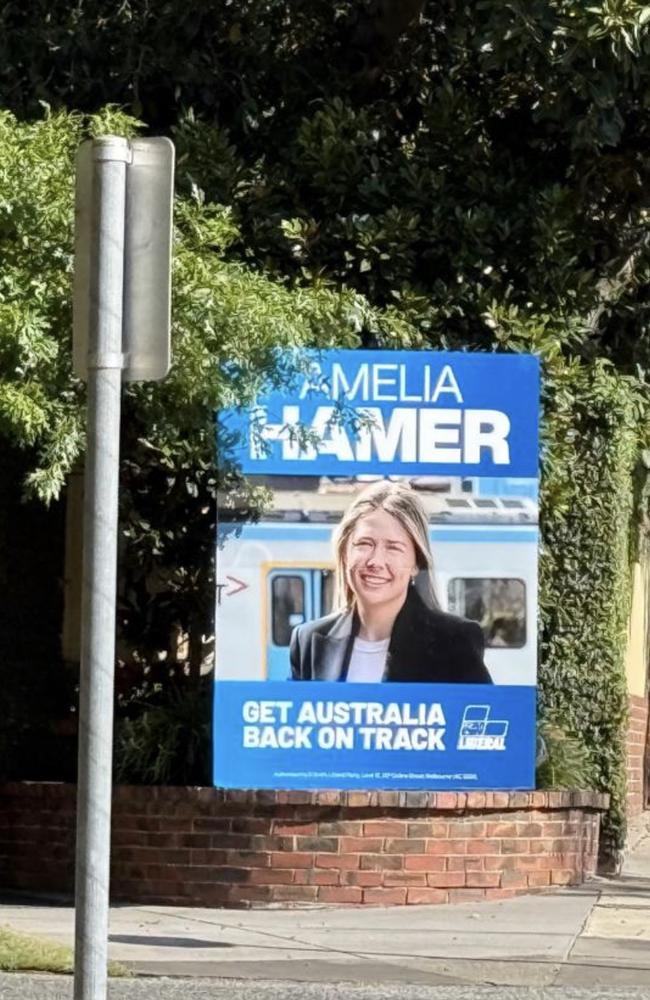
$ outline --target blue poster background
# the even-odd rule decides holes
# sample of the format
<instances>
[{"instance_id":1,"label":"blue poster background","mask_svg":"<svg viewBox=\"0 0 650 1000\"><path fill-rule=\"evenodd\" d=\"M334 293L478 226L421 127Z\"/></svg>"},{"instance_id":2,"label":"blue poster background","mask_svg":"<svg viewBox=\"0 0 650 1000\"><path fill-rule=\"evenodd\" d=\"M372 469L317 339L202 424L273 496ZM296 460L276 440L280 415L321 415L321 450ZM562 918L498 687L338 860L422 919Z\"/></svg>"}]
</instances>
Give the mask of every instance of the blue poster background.
<instances>
[{"instance_id":1,"label":"blue poster background","mask_svg":"<svg viewBox=\"0 0 650 1000\"><path fill-rule=\"evenodd\" d=\"M223 411L220 417L220 446L245 473L292 475L440 475L536 477L538 470L539 360L531 355L429 351L328 351L300 351L302 372L293 376L287 388L262 391L256 408ZM497 461L488 446L470 447L481 428L489 431L495 413L510 425L507 433L508 459ZM287 427L292 424L313 428L325 447L316 454L287 447ZM364 450L356 446L363 433L363 411L373 410L371 442ZM335 410L334 418L323 428L323 416L329 407Z\"/></svg>"},{"instance_id":2,"label":"blue poster background","mask_svg":"<svg viewBox=\"0 0 650 1000\"><path fill-rule=\"evenodd\" d=\"M232 681L221 681L215 687L214 712L214 784L225 787L302 789L339 788L426 789L529 789L535 786L535 738L536 688L529 686L399 684L362 684ZM376 749L378 729L391 731L383 736L384 743L411 741L433 744L431 749ZM366 717L369 704L376 717L393 705L392 715L408 713L405 726L396 721L368 726ZM299 735L301 712L309 719L318 713L325 720L335 711L343 722L316 724L305 722ZM312 745L277 747L278 742L295 743L302 739ZM419 712L433 720L431 725L418 725ZM339 746L351 737L355 743L352 749ZM273 744L265 747L244 744L263 741Z\"/></svg>"},{"instance_id":3,"label":"blue poster background","mask_svg":"<svg viewBox=\"0 0 650 1000\"><path fill-rule=\"evenodd\" d=\"M291 568L312 587L333 562L327 542L335 517L323 524L311 519L306 501L299 523L287 516L251 525L222 525L221 546L238 545L224 562L222 615L238 601L237 614L217 631L217 664L214 694L214 783L222 787L288 789L527 789L535 787L536 687L518 684L367 684L246 680L261 676L264 650L274 638L269 599L276 575L284 587ZM481 521L430 523L433 541L456 547L456 560L446 553L450 573L467 581L479 576L510 583L528 563L512 550L524 540L535 546L537 523L520 504L507 520L504 511L515 508L514 496L535 499L538 470L539 360L532 355L426 351L297 351L277 357L285 376L262 390L255 406L218 414L219 452L248 475L316 477L463 477L472 487L467 495L483 513ZM493 655L513 658L535 653L536 616L530 608L524 645L489 651ZM487 539L502 546L486 566L469 552L467 543ZM292 618L310 620L325 613L315 599ZM228 663L220 661L228 628ZM219 680L219 669L242 680ZM276 641L288 657L288 637ZM488 505L499 511L491 520L484 513Z\"/></svg>"}]
</instances>

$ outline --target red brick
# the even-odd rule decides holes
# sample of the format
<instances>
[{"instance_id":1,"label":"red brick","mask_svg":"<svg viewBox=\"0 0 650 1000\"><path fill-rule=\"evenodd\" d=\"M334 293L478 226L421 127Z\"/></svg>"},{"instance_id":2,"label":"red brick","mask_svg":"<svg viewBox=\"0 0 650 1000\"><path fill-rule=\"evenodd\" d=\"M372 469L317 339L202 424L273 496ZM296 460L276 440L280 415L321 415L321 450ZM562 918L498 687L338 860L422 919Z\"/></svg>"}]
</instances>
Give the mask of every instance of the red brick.
<instances>
[{"instance_id":1,"label":"red brick","mask_svg":"<svg viewBox=\"0 0 650 1000\"><path fill-rule=\"evenodd\" d=\"M289 851L293 852L296 848L295 844L296 838L265 835L252 835L247 838L249 849L265 852Z\"/></svg>"},{"instance_id":2,"label":"red brick","mask_svg":"<svg viewBox=\"0 0 650 1000\"><path fill-rule=\"evenodd\" d=\"M556 885L568 885L578 883L580 880L575 871L565 870L554 870L550 872L551 878L551 884Z\"/></svg>"},{"instance_id":3,"label":"red brick","mask_svg":"<svg viewBox=\"0 0 650 1000\"><path fill-rule=\"evenodd\" d=\"M272 887L272 893L271 897L274 901L315 902L317 898L317 894L322 891L322 887L314 886L281 885Z\"/></svg>"},{"instance_id":4,"label":"red brick","mask_svg":"<svg viewBox=\"0 0 650 1000\"><path fill-rule=\"evenodd\" d=\"M448 893L444 890L436 888L422 888L410 887L407 891L407 904L439 904L448 902Z\"/></svg>"},{"instance_id":5,"label":"red brick","mask_svg":"<svg viewBox=\"0 0 650 1000\"><path fill-rule=\"evenodd\" d=\"M324 870L314 870L305 872L308 884L321 886L328 885L336 885L340 884L342 877L342 873L334 869L326 869Z\"/></svg>"},{"instance_id":6,"label":"red brick","mask_svg":"<svg viewBox=\"0 0 650 1000\"><path fill-rule=\"evenodd\" d=\"M205 849L190 850L190 864L193 866L217 866L226 864L227 852L222 850Z\"/></svg>"},{"instance_id":7,"label":"red brick","mask_svg":"<svg viewBox=\"0 0 650 1000\"><path fill-rule=\"evenodd\" d=\"M146 846L149 842L149 836L143 831L119 831L112 831L111 838L111 845L114 850L124 846ZM210 839L209 835L194 835L197 836L205 836L207 843L205 846L209 846Z\"/></svg>"},{"instance_id":8,"label":"red brick","mask_svg":"<svg viewBox=\"0 0 650 1000\"><path fill-rule=\"evenodd\" d=\"M316 855L315 864L316 868L354 869L359 868L360 860L364 856L357 854L344 854L326 853Z\"/></svg>"},{"instance_id":9,"label":"red brick","mask_svg":"<svg viewBox=\"0 0 650 1000\"><path fill-rule=\"evenodd\" d=\"M218 849L233 850L253 850L256 838L252 835L223 832L224 833L213 833L211 837L211 846ZM269 838L261 837L262 849L268 848L268 844Z\"/></svg>"},{"instance_id":10,"label":"red brick","mask_svg":"<svg viewBox=\"0 0 650 1000\"><path fill-rule=\"evenodd\" d=\"M277 869L252 869L247 872L248 877L247 880L250 884L261 885L282 885L294 883L294 870L290 869Z\"/></svg>"},{"instance_id":11,"label":"red brick","mask_svg":"<svg viewBox=\"0 0 650 1000\"><path fill-rule=\"evenodd\" d=\"M164 847L175 846L179 844L182 837L200 838L201 845L206 846L210 846L212 842L212 835L208 833L201 834L191 833L173 832L175 833L150 831L145 833L147 845L158 847ZM186 846L201 846L198 844L190 844ZM207 844L203 843L207 838Z\"/></svg>"},{"instance_id":12,"label":"red brick","mask_svg":"<svg viewBox=\"0 0 650 1000\"><path fill-rule=\"evenodd\" d=\"M529 846L529 853L532 855L548 854L553 852L554 848L554 841L551 839L537 839L535 840L531 840Z\"/></svg>"},{"instance_id":13,"label":"red brick","mask_svg":"<svg viewBox=\"0 0 650 1000\"><path fill-rule=\"evenodd\" d=\"M501 887L522 888L526 888L528 884L528 879L527 874L519 871L503 871L501 874Z\"/></svg>"},{"instance_id":14,"label":"red brick","mask_svg":"<svg viewBox=\"0 0 650 1000\"><path fill-rule=\"evenodd\" d=\"M487 856L467 855L464 860L464 870L468 872L471 871L481 871L485 870L485 860Z\"/></svg>"},{"instance_id":15,"label":"red brick","mask_svg":"<svg viewBox=\"0 0 650 1000\"><path fill-rule=\"evenodd\" d=\"M436 802L438 809L445 810L443 809L452 810L459 808L459 794L455 792L438 792Z\"/></svg>"},{"instance_id":16,"label":"red brick","mask_svg":"<svg viewBox=\"0 0 650 1000\"><path fill-rule=\"evenodd\" d=\"M209 848L211 845L211 837L209 833L180 833L175 834L176 841L179 847L200 848ZM112 843L115 844L115 839L113 836Z\"/></svg>"},{"instance_id":17,"label":"red brick","mask_svg":"<svg viewBox=\"0 0 650 1000\"><path fill-rule=\"evenodd\" d=\"M347 801L349 806L358 808L369 807L373 806L373 798L377 794L369 791L351 791L347 793Z\"/></svg>"},{"instance_id":18,"label":"red brick","mask_svg":"<svg viewBox=\"0 0 650 1000\"><path fill-rule=\"evenodd\" d=\"M273 821L271 830L272 834L280 836L315 836L320 833L317 822L303 823L298 822L294 823L285 819Z\"/></svg>"},{"instance_id":19,"label":"red brick","mask_svg":"<svg viewBox=\"0 0 650 1000\"><path fill-rule=\"evenodd\" d=\"M560 835L564 829L564 821L555 819L557 820L546 820L541 824L542 828L541 832L538 836L547 837L554 837Z\"/></svg>"},{"instance_id":20,"label":"red brick","mask_svg":"<svg viewBox=\"0 0 650 1000\"><path fill-rule=\"evenodd\" d=\"M500 853L501 841L497 839L471 839L466 842L466 853L469 855L492 855Z\"/></svg>"},{"instance_id":21,"label":"red brick","mask_svg":"<svg viewBox=\"0 0 650 1000\"><path fill-rule=\"evenodd\" d=\"M512 854L523 855L528 854L529 850L529 842L527 839L513 838L514 839L504 838L501 841L501 853L504 854L508 853Z\"/></svg>"},{"instance_id":22,"label":"red brick","mask_svg":"<svg viewBox=\"0 0 650 1000\"><path fill-rule=\"evenodd\" d=\"M384 873L379 871L346 871L341 873L341 879L344 884L351 885L356 885L362 887L380 887L383 883Z\"/></svg>"},{"instance_id":23,"label":"red brick","mask_svg":"<svg viewBox=\"0 0 650 1000\"><path fill-rule=\"evenodd\" d=\"M527 822L528 823L517 823L517 835L525 838L540 837L544 835L543 824Z\"/></svg>"},{"instance_id":24,"label":"red brick","mask_svg":"<svg viewBox=\"0 0 650 1000\"><path fill-rule=\"evenodd\" d=\"M487 871L499 871L516 869L518 862L517 856L513 855L499 855L495 856L486 856L483 860L483 869Z\"/></svg>"},{"instance_id":25,"label":"red brick","mask_svg":"<svg viewBox=\"0 0 650 1000\"><path fill-rule=\"evenodd\" d=\"M296 850L300 852L328 852L335 853L339 851L339 839L335 837L317 837L319 836L309 837L298 836L295 838Z\"/></svg>"},{"instance_id":26,"label":"red brick","mask_svg":"<svg viewBox=\"0 0 650 1000\"><path fill-rule=\"evenodd\" d=\"M513 809L523 808L524 809L528 808L530 804L529 793L521 791L523 792L510 792L510 803Z\"/></svg>"},{"instance_id":27,"label":"red brick","mask_svg":"<svg viewBox=\"0 0 650 1000\"><path fill-rule=\"evenodd\" d=\"M527 880L528 886L535 887L544 886L548 886L550 882L550 876L551 874L548 870L543 872L529 872L527 875Z\"/></svg>"},{"instance_id":28,"label":"red brick","mask_svg":"<svg viewBox=\"0 0 650 1000\"><path fill-rule=\"evenodd\" d=\"M427 874L423 872L411 871L402 871L394 873L389 872L384 874L383 879L383 885L387 887L406 886L427 886Z\"/></svg>"},{"instance_id":29,"label":"red brick","mask_svg":"<svg viewBox=\"0 0 650 1000\"><path fill-rule=\"evenodd\" d=\"M407 826L406 822L400 822L388 819L384 820L376 820L364 822L363 827L363 832L365 836L374 837L406 837L407 833Z\"/></svg>"},{"instance_id":30,"label":"red brick","mask_svg":"<svg viewBox=\"0 0 650 1000\"><path fill-rule=\"evenodd\" d=\"M357 837L341 837L339 842L340 844L340 851L343 853L376 853L381 851L383 842L381 838Z\"/></svg>"},{"instance_id":31,"label":"red brick","mask_svg":"<svg viewBox=\"0 0 650 1000\"><path fill-rule=\"evenodd\" d=\"M328 837L333 836L337 837L350 836L362 836L364 832L364 824L359 821L350 821L339 820L330 822L318 822L318 835Z\"/></svg>"},{"instance_id":32,"label":"red brick","mask_svg":"<svg viewBox=\"0 0 650 1000\"><path fill-rule=\"evenodd\" d=\"M400 905L406 902L407 888L365 888L363 891L363 903L386 905Z\"/></svg>"},{"instance_id":33,"label":"red brick","mask_svg":"<svg viewBox=\"0 0 650 1000\"><path fill-rule=\"evenodd\" d=\"M406 870L419 871L440 871L444 870L445 864L445 859L443 858L428 854L421 855L406 855L404 858L404 867Z\"/></svg>"},{"instance_id":34,"label":"red brick","mask_svg":"<svg viewBox=\"0 0 650 1000\"><path fill-rule=\"evenodd\" d=\"M451 856L446 859L446 870L451 871L483 870L484 866L484 859L473 857L468 858L462 854L457 856Z\"/></svg>"},{"instance_id":35,"label":"red brick","mask_svg":"<svg viewBox=\"0 0 650 1000\"><path fill-rule=\"evenodd\" d=\"M231 827L231 819L220 817L205 817L200 816L192 818L192 830L201 832L204 831L228 831ZM169 829L167 818L165 818L164 823L166 829ZM157 825L156 829L160 828Z\"/></svg>"},{"instance_id":36,"label":"red brick","mask_svg":"<svg viewBox=\"0 0 650 1000\"><path fill-rule=\"evenodd\" d=\"M346 886L330 887L324 886L320 886L318 893L318 898L319 902L328 903L362 903L363 891L360 887Z\"/></svg>"},{"instance_id":37,"label":"red brick","mask_svg":"<svg viewBox=\"0 0 650 1000\"><path fill-rule=\"evenodd\" d=\"M267 836L271 835L273 822L272 817L258 817L247 815L242 816L234 816L227 820L224 816L224 822L229 822L231 832L245 834L262 834Z\"/></svg>"},{"instance_id":38,"label":"red brick","mask_svg":"<svg viewBox=\"0 0 650 1000\"><path fill-rule=\"evenodd\" d=\"M427 840L425 848L426 852L430 854L447 856L465 854L467 850L468 841L459 839L450 839L446 840Z\"/></svg>"},{"instance_id":39,"label":"red brick","mask_svg":"<svg viewBox=\"0 0 650 1000\"><path fill-rule=\"evenodd\" d=\"M377 805L383 808L392 809L400 806L401 799L400 798L400 791L395 791L381 790L377 792Z\"/></svg>"},{"instance_id":40,"label":"red brick","mask_svg":"<svg viewBox=\"0 0 650 1000\"><path fill-rule=\"evenodd\" d=\"M274 852L270 854L270 864L272 867L291 868L310 868L314 866L314 855L310 853L286 852Z\"/></svg>"},{"instance_id":41,"label":"red brick","mask_svg":"<svg viewBox=\"0 0 650 1000\"><path fill-rule=\"evenodd\" d=\"M522 871L539 870L548 870L558 863L548 855L528 855L519 858L517 867Z\"/></svg>"},{"instance_id":42,"label":"red brick","mask_svg":"<svg viewBox=\"0 0 650 1000\"><path fill-rule=\"evenodd\" d=\"M466 885L473 888L475 887L494 888L499 887L501 883L501 872L474 871L466 872Z\"/></svg>"},{"instance_id":43,"label":"red brick","mask_svg":"<svg viewBox=\"0 0 650 1000\"><path fill-rule=\"evenodd\" d=\"M398 870L404 867L404 855L398 855L379 854L375 855L367 854L369 855L351 856L360 859L360 867L365 870Z\"/></svg>"},{"instance_id":44,"label":"red brick","mask_svg":"<svg viewBox=\"0 0 650 1000\"><path fill-rule=\"evenodd\" d=\"M387 853L394 854L421 854L425 852L426 847L426 843L424 839L413 839L406 838L402 839L388 839L385 844L385 849Z\"/></svg>"},{"instance_id":45,"label":"red brick","mask_svg":"<svg viewBox=\"0 0 650 1000\"><path fill-rule=\"evenodd\" d=\"M507 792L495 792L490 795L491 801L491 808L498 809L509 808L510 804L510 794Z\"/></svg>"},{"instance_id":46,"label":"red brick","mask_svg":"<svg viewBox=\"0 0 650 1000\"><path fill-rule=\"evenodd\" d=\"M269 852L264 853L248 851L230 850L226 852L227 856L226 861L226 865L239 866L249 868L265 868L270 865L271 855ZM287 864L282 867L289 867Z\"/></svg>"},{"instance_id":47,"label":"red brick","mask_svg":"<svg viewBox=\"0 0 650 1000\"><path fill-rule=\"evenodd\" d=\"M466 875L464 871L445 871L447 872L429 873L427 876L427 884L432 887L443 888L457 888L466 885Z\"/></svg>"},{"instance_id":48,"label":"red brick","mask_svg":"<svg viewBox=\"0 0 650 1000\"><path fill-rule=\"evenodd\" d=\"M414 838L433 838L446 839L449 832L449 823L441 821L419 821L408 824L408 836Z\"/></svg>"},{"instance_id":49,"label":"red brick","mask_svg":"<svg viewBox=\"0 0 650 1000\"><path fill-rule=\"evenodd\" d=\"M339 806L343 804L342 799L342 792L335 790L320 790L312 794L313 798L316 803L321 806Z\"/></svg>"},{"instance_id":50,"label":"red brick","mask_svg":"<svg viewBox=\"0 0 650 1000\"><path fill-rule=\"evenodd\" d=\"M487 824L483 821L478 821L471 819L461 819L449 823L449 827L448 834L450 838L468 839L471 838L483 838L486 836Z\"/></svg>"}]
</instances>

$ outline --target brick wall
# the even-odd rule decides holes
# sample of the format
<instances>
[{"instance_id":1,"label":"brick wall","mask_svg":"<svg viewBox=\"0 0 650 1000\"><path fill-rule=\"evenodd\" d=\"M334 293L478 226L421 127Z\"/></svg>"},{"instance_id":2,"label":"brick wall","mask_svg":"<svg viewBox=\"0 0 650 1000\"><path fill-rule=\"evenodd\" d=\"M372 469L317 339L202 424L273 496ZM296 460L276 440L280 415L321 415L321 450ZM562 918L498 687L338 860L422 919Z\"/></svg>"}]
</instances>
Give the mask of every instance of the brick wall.
<instances>
[{"instance_id":1,"label":"brick wall","mask_svg":"<svg viewBox=\"0 0 650 1000\"><path fill-rule=\"evenodd\" d=\"M115 791L113 811L112 896L119 901L241 907L270 904L397 904L440 903L501 898L559 885L580 883L595 871L600 813L607 805L607 796L586 792L474 793L225 791L205 788L119 788ZM72 891L75 790L71 785L15 784L0 786L0 888Z\"/></svg>"},{"instance_id":2,"label":"brick wall","mask_svg":"<svg viewBox=\"0 0 650 1000\"><path fill-rule=\"evenodd\" d=\"M626 749L627 789L627 814L629 819L633 819L641 814L646 807L646 794L645 783L646 759L648 752L648 700L639 696L629 695L629 714Z\"/></svg>"}]
</instances>

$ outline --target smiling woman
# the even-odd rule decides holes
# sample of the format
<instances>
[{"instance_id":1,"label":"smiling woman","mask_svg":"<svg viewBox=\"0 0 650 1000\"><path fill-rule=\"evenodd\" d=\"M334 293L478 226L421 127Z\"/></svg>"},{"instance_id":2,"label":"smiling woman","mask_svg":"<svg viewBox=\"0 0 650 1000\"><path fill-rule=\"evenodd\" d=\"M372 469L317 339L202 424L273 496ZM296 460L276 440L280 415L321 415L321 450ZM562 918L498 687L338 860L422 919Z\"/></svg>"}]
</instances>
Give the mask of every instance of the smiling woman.
<instances>
[{"instance_id":1,"label":"smiling woman","mask_svg":"<svg viewBox=\"0 0 650 1000\"><path fill-rule=\"evenodd\" d=\"M337 612L296 628L292 633L290 654L293 679L371 683L381 681L459 683L492 683L483 661L483 636L479 625L440 611L433 587L433 559L429 543L427 516L414 490L404 483L383 482L371 485L354 500L341 521L335 539Z\"/></svg>"}]
</instances>

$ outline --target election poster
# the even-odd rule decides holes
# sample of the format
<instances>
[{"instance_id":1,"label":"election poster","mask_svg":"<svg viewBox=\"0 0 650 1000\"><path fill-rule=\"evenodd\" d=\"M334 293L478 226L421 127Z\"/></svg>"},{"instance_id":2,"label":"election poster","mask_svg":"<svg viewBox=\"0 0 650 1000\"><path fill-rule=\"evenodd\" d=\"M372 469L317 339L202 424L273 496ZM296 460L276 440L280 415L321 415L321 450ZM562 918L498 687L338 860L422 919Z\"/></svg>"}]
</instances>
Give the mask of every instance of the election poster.
<instances>
[{"instance_id":1,"label":"election poster","mask_svg":"<svg viewBox=\"0 0 650 1000\"><path fill-rule=\"evenodd\" d=\"M226 498L218 516L214 722L214 784L234 788L474 790L534 788L536 734L539 363L532 355L430 351L298 351L285 378L263 387L254 407L220 413L217 423L241 472L269 491L270 503L256 521Z\"/></svg>"}]
</instances>

